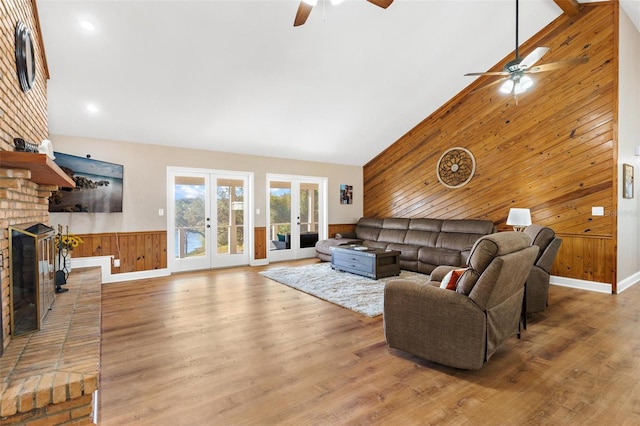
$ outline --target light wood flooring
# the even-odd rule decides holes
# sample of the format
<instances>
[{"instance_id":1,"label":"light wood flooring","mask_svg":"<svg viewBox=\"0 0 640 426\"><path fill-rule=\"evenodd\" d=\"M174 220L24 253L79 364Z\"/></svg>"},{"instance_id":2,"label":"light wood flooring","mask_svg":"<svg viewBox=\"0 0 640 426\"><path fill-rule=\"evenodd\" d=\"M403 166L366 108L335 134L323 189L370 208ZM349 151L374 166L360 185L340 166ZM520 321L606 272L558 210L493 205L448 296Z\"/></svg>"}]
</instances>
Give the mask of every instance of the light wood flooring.
<instances>
[{"instance_id":1,"label":"light wood flooring","mask_svg":"<svg viewBox=\"0 0 640 426\"><path fill-rule=\"evenodd\" d=\"M531 316L521 341L514 336L479 371L462 371L434 364L388 348L383 335L382 316L371 319L262 277L257 271L284 265L280 263L262 267L247 267L177 274L164 278L103 285L102 350L99 404L99 425L272 425L277 424L300 425L382 424L389 425L436 424L513 425L640 424L640 284L617 296L552 286L548 310ZM308 260L286 263L293 266L317 261Z\"/></svg>"}]
</instances>

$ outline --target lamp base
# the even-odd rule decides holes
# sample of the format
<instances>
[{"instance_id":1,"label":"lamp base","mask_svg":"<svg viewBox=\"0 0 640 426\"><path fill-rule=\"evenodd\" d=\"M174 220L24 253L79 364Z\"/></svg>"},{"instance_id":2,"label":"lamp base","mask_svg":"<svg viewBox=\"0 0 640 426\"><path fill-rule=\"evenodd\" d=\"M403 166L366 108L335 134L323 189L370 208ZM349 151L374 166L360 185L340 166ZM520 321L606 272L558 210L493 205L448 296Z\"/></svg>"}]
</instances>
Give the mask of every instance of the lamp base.
<instances>
[{"instance_id":1,"label":"lamp base","mask_svg":"<svg viewBox=\"0 0 640 426\"><path fill-rule=\"evenodd\" d=\"M513 226L513 230L517 232L523 232L526 228L528 226Z\"/></svg>"}]
</instances>

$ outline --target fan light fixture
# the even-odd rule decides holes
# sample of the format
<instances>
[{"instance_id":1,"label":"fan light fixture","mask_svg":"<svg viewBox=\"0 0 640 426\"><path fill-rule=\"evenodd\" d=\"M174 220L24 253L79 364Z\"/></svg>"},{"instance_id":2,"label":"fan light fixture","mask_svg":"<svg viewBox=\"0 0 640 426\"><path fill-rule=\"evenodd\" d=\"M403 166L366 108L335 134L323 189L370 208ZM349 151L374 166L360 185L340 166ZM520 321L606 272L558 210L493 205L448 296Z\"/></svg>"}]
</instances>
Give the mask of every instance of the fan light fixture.
<instances>
[{"instance_id":1,"label":"fan light fixture","mask_svg":"<svg viewBox=\"0 0 640 426\"><path fill-rule=\"evenodd\" d=\"M518 95L526 92L529 88L533 87L534 83L532 79L525 75L523 76L515 76L514 78L506 80L500 87L500 92L507 94L511 94Z\"/></svg>"}]
</instances>

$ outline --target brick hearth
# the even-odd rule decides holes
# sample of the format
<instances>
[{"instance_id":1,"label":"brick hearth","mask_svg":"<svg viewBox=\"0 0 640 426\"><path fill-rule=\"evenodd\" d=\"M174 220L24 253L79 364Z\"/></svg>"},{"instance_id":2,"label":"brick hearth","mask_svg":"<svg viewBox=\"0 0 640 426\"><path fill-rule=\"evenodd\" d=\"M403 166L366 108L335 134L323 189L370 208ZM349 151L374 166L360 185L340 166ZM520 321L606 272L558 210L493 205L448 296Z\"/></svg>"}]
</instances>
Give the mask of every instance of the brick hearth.
<instances>
[{"instance_id":1,"label":"brick hearth","mask_svg":"<svg viewBox=\"0 0 640 426\"><path fill-rule=\"evenodd\" d=\"M97 267L73 270L65 287L70 291L57 295L51 311L43 323L40 331L27 335L14 337L0 359L0 424L29 424L33 422L39 424L92 424L94 399L98 388L100 347L101 291L100 271Z\"/></svg>"}]
</instances>

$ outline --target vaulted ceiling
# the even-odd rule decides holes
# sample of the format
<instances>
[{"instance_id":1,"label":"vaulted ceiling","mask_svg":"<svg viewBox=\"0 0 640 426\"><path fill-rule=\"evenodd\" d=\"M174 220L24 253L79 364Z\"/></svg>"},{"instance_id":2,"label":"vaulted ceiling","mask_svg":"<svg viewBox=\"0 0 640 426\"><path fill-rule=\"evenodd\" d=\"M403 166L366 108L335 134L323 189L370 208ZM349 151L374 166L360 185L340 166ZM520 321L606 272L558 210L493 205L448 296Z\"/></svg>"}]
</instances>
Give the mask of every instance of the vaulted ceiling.
<instances>
[{"instance_id":1,"label":"vaulted ceiling","mask_svg":"<svg viewBox=\"0 0 640 426\"><path fill-rule=\"evenodd\" d=\"M473 81L463 73L488 70L515 48L515 1L469 1L396 0L386 11L363 0L351 0L335 6L328 0L320 0L303 26L292 27L298 0L166 1L87 1L37 0L50 76L48 87L49 129L50 133L355 165L363 165ZM520 43L566 11L578 5L574 0L521 0L520 5ZM628 12L640 28L638 1L628 1ZM83 21L93 24L93 29L83 28Z\"/></svg>"}]
</instances>

